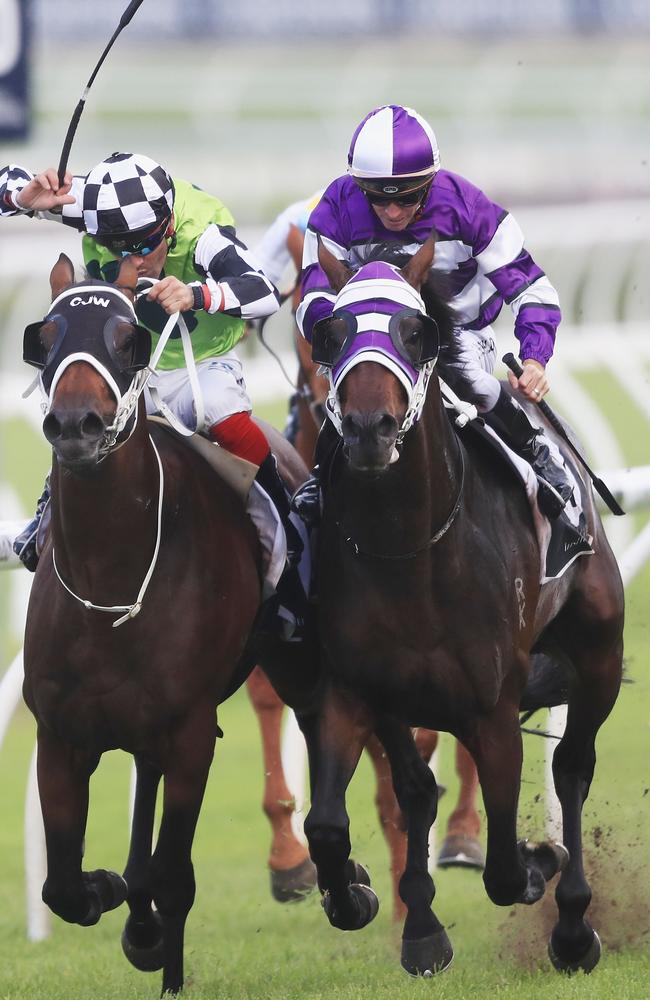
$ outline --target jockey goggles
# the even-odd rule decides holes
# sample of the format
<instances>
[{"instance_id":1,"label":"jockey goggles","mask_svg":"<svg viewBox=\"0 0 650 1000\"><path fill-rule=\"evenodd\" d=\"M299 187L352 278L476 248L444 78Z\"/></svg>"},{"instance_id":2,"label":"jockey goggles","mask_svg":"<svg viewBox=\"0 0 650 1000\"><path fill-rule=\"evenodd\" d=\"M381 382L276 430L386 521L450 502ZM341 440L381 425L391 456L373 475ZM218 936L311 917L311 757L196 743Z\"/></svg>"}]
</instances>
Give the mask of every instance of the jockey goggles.
<instances>
[{"instance_id":1,"label":"jockey goggles","mask_svg":"<svg viewBox=\"0 0 650 1000\"><path fill-rule=\"evenodd\" d=\"M170 220L166 219L162 224L138 239L134 239L134 234L126 233L122 235L95 237L96 241L110 251L114 256L123 258L133 255L146 257L159 247L166 235Z\"/></svg>"},{"instance_id":2,"label":"jockey goggles","mask_svg":"<svg viewBox=\"0 0 650 1000\"><path fill-rule=\"evenodd\" d=\"M426 198L433 178L429 177L424 184L419 184L416 188L411 187L414 179L409 179L408 185L403 181L396 179L381 179L355 178L356 182L372 205L384 205L395 204L399 206L408 207L418 205Z\"/></svg>"},{"instance_id":3,"label":"jockey goggles","mask_svg":"<svg viewBox=\"0 0 650 1000\"><path fill-rule=\"evenodd\" d=\"M395 351L410 366L417 368L437 359L440 345L439 330L436 321L419 310L407 307L386 317L388 335ZM328 368L334 368L352 349L354 340L360 335L369 331L359 329L359 316L347 309L337 309L330 316L320 320L314 325L311 344L313 361Z\"/></svg>"}]
</instances>

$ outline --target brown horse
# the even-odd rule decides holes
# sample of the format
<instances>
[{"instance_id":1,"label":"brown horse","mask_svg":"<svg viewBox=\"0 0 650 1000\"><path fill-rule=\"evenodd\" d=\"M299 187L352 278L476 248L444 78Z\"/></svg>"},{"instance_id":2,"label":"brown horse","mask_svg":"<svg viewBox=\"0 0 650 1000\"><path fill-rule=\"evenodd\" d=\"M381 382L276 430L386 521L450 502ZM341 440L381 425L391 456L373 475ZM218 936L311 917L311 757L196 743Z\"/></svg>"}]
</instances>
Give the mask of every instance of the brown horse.
<instances>
[{"instance_id":1,"label":"brown horse","mask_svg":"<svg viewBox=\"0 0 650 1000\"><path fill-rule=\"evenodd\" d=\"M263 808L271 826L272 838L268 862L273 897L280 902L301 900L316 882L315 870L305 846L295 835L292 825L295 802L287 784L281 757L281 727L285 706L262 670L257 667L247 680L248 691L260 728L264 765ZM311 346L294 327L294 339L298 360L297 390L293 398L290 440L307 466L313 463L319 431L326 417L325 402L329 388L328 382L311 359ZM477 839L481 827L477 809L478 777L473 760L461 743L456 742L456 769L460 784L457 804L449 818L446 837L440 855L450 863L482 869L482 852ZM404 817L395 796L389 762L380 741L374 735L369 738L366 749L374 766L376 781L375 802L381 827L389 849L393 896L393 919L403 921L406 911L399 893L399 883L406 864L407 842ZM420 727L415 734L416 745L423 759L429 763L436 748L439 736L436 732ZM298 271L302 254L302 236L294 226L295 232L289 233L295 244L291 249ZM294 293L293 306L297 305L300 296Z\"/></svg>"},{"instance_id":2,"label":"brown horse","mask_svg":"<svg viewBox=\"0 0 650 1000\"><path fill-rule=\"evenodd\" d=\"M202 458L162 427L145 420L143 397L137 397L139 373L149 361L150 335L137 325L132 304L137 274L129 260L122 265L117 287L100 282L74 283L72 264L62 256L50 275L54 303L46 319L25 331L25 358L42 369L41 382L49 403L42 430L53 448L51 530L34 579L26 624L24 696L38 723L38 778L47 847L47 875L42 898L66 921L89 925L126 899L130 912L121 941L127 957L139 970L163 969L162 992L178 993L183 985L183 929L196 892L190 850L219 729L215 709L242 683L255 661L264 663L287 699L289 675L313 685L302 644L281 644L261 614L261 558L258 537L240 499ZM81 867L91 776L106 749L123 748L136 758L137 784L131 845L124 877L102 870L84 873ZM285 442L280 463L292 487L304 478L305 468ZM160 777L164 780L162 820L156 846L151 853L155 804Z\"/></svg>"},{"instance_id":3,"label":"brown horse","mask_svg":"<svg viewBox=\"0 0 650 1000\"><path fill-rule=\"evenodd\" d=\"M320 260L337 295L335 315L314 329L313 357L331 366L335 397L333 411L343 446L329 476L321 534L319 569L320 620L323 666L328 678L312 772L312 807L304 825L330 923L347 930L362 927L376 914L376 901L350 868L345 791L370 733L377 732L390 758L397 797L407 818L408 858L399 889L408 910L403 932L402 966L413 975L445 969L454 955L447 934L431 909L435 888L427 870L427 834L438 808L436 782L413 747L409 726L448 730L467 747L477 764L487 818L486 891L496 904L532 903L543 896L547 879L562 870L556 893L559 915L548 950L556 969L590 971L600 958L600 940L584 917L591 895L582 864L581 813L595 767L595 735L616 701L622 670L623 591L619 572L595 508L591 489L572 462L595 554L575 560L560 577L540 585L540 553L528 501L511 472L477 433L459 439L445 411L435 365L438 333L429 317L434 316L443 339L453 336L453 323L444 305L429 288L426 311L417 293L432 265L435 244L432 237L401 271L382 263L365 264L355 276L323 248ZM563 814L564 847L517 843L516 826L522 755L518 711L524 705L532 652L534 673L538 659L564 680L570 675L567 729L554 754L553 772Z\"/></svg>"}]
</instances>

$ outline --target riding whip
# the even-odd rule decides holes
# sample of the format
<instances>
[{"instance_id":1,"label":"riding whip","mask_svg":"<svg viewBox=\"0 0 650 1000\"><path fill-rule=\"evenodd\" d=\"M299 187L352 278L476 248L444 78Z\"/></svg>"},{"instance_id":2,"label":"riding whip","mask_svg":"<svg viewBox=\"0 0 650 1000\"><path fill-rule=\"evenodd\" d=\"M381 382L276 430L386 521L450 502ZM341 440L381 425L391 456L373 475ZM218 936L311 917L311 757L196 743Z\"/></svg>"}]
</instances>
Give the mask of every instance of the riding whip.
<instances>
[{"instance_id":1,"label":"riding whip","mask_svg":"<svg viewBox=\"0 0 650 1000\"><path fill-rule=\"evenodd\" d=\"M554 429L566 443L587 472L593 484L594 488L603 501L614 515L620 516L626 513L618 503L611 492L603 481L597 477L569 437L561 421L547 403L542 400L536 404ZM519 378L523 373L523 369L512 353L506 353L501 360Z\"/></svg>"},{"instance_id":2,"label":"riding whip","mask_svg":"<svg viewBox=\"0 0 650 1000\"><path fill-rule=\"evenodd\" d=\"M63 185L69 156L73 139L82 113L84 109L87 96L98 72L115 41L121 32L130 22L136 12L144 0L131 0L110 40L106 46L89 79L74 112L67 131L58 168L58 176L59 186Z\"/></svg>"}]
</instances>

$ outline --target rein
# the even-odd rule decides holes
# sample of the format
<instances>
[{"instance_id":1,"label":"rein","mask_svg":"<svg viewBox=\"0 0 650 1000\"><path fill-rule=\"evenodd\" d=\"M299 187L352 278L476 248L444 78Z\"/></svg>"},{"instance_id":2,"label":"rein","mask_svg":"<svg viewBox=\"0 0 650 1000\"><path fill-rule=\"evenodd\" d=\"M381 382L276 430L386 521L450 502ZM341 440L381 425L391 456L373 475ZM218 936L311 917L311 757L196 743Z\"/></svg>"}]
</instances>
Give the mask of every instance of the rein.
<instances>
[{"instance_id":1,"label":"rein","mask_svg":"<svg viewBox=\"0 0 650 1000\"><path fill-rule=\"evenodd\" d=\"M56 563L54 546L52 550L52 561L57 578L66 591L87 609L116 614L120 612L127 612L114 622L112 627L115 628L139 614L144 597L156 565L161 541L162 527L162 517L164 490L164 475L163 468L159 453L151 436L149 436L157 461L159 473L159 490L157 516L157 535L152 559L142 584L140 588L135 602L130 605L101 606L79 596L68 586L62 578Z\"/></svg>"},{"instance_id":2,"label":"rein","mask_svg":"<svg viewBox=\"0 0 650 1000\"><path fill-rule=\"evenodd\" d=\"M443 524L426 543L405 553L389 554L374 552L362 549L351 536L346 535L344 527L340 521L335 521L336 526L341 532L345 541L351 546L355 555L387 561L396 561L414 558L418 555L429 550L443 537L452 526L461 507L465 478L465 461L462 447L457 440L458 452L460 459L460 482L456 499L448 517Z\"/></svg>"}]
</instances>

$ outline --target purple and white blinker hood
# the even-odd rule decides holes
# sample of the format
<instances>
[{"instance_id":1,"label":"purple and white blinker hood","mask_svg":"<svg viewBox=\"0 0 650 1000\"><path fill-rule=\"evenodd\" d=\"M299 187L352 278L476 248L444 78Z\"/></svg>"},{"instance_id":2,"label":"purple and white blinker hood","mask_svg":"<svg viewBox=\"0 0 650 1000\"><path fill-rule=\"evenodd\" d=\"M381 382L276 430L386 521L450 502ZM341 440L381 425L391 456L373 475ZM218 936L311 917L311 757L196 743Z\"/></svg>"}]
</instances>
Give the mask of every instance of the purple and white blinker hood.
<instances>
[{"instance_id":1,"label":"purple and white blinker hood","mask_svg":"<svg viewBox=\"0 0 650 1000\"><path fill-rule=\"evenodd\" d=\"M392 371L404 387L410 402L414 388L418 380L419 370L399 353L389 332L390 319L407 309L426 315L426 308L420 295L402 276L397 267L383 262L371 262L361 268L337 295L334 308L334 315L343 310L355 316L357 334L347 342L342 355L332 369L332 382L335 390L352 368L363 361L375 361Z\"/></svg>"},{"instance_id":2,"label":"purple and white blinker hood","mask_svg":"<svg viewBox=\"0 0 650 1000\"><path fill-rule=\"evenodd\" d=\"M382 365L394 374L404 388L408 399L407 412L398 436L399 442L406 432L419 417L423 406L429 379L437 359L437 325L427 315L423 299L401 274L397 267L381 261L364 264L337 294L332 317L344 319L350 331L342 343L340 351L327 371L330 382L330 391L327 402L327 413L339 432L342 418L338 399L338 388L345 377L354 367L363 362L372 361ZM433 329L435 349L429 349L421 363L410 363L400 341L399 331L403 318L416 317Z\"/></svg>"}]
</instances>

